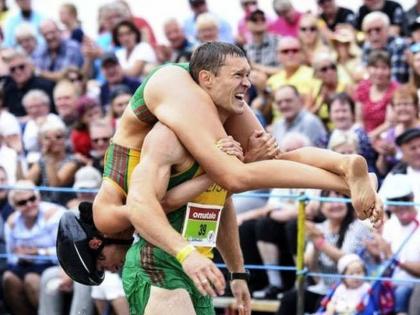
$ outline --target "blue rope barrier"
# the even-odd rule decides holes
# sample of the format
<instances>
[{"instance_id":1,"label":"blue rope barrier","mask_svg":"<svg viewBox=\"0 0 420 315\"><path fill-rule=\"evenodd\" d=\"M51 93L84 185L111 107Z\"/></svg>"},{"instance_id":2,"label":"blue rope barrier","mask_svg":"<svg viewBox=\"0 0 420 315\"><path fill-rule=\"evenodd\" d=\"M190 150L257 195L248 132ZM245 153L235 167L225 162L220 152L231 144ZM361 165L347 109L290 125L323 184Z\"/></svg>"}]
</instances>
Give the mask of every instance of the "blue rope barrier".
<instances>
[{"instance_id":1,"label":"blue rope barrier","mask_svg":"<svg viewBox=\"0 0 420 315\"><path fill-rule=\"evenodd\" d=\"M321 202L339 202L350 203L351 199L347 198L327 197L322 197L306 195L286 195L266 193L244 192L246 193L235 194L234 197L241 198L263 198L274 197L274 198L291 200L300 201L308 201L315 200ZM0 190L32 190L52 192L82 193L97 193L99 189L78 189L70 187L58 187L40 186L36 186L32 188L26 188L18 187L11 185L0 185ZM413 206L420 207L420 203L413 202L391 201L393 202L388 201L384 202L385 205L408 206Z\"/></svg>"},{"instance_id":2,"label":"blue rope barrier","mask_svg":"<svg viewBox=\"0 0 420 315\"><path fill-rule=\"evenodd\" d=\"M298 268L292 266L288 266L268 265L254 265L250 264L248 265L244 265L244 268L252 270L268 270L287 271L296 271L297 269ZM228 267L224 264L219 263L215 265L221 268L226 268Z\"/></svg>"}]
</instances>

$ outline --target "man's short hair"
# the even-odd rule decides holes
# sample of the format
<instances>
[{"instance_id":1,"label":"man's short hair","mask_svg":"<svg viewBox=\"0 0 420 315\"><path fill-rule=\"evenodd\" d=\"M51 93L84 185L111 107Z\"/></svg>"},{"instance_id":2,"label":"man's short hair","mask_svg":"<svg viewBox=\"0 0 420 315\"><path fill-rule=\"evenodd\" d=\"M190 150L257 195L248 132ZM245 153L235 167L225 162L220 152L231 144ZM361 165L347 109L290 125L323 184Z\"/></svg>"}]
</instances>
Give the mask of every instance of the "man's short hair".
<instances>
[{"instance_id":1,"label":"man's short hair","mask_svg":"<svg viewBox=\"0 0 420 315\"><path fill-rule=\"evenodd\" d=\"M291 84L286 84L279 86L276 91L279 91L280 89L289 88L294 92L295 96L300 97L300 94L296 86Z\"/></svg>"},{"instance_id":2,"label":"man's short hair","mask_svg":"<svg viewBox=\"0 0 420 315\"><path fill-rule=\"evenodd\" d=\"M192 55L190 62L190 73L193 79L198 83L198 76L200 71L205 70L217 75L218 71L224 64L227 56L239 57L243 58L247 58L245 52L237 46L232 44L221 42L208 42L201 45L195 49Z\"/></svg>"},{"instance_id":3,"label":"man's short hair","mask_svg":"<svg viewBox=\"0 0 420 315\"><path fill-rule=\"evenodd\" d=\"M390 26L390 20L388 16L384 13L379 11L375 11L370 13L365 16L362 22L362 30L365 30L367 24L371 23L373 21L377 20L381 20L381 21L384 25L386 27Z\"/></svg>"}]
</instances>

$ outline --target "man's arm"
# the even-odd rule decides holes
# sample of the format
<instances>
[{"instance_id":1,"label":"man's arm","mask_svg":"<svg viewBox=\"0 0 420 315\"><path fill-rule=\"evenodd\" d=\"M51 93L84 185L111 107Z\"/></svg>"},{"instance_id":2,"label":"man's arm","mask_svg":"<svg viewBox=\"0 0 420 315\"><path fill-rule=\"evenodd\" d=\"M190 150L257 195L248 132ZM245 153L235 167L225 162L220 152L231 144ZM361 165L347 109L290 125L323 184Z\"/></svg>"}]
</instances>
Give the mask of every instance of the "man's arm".
<instances>
[{"instance_id":1,"label":"man's arm","mask_svg":"<svg viewBox=\"0 0 420 315\"><path fill-rule=\"evenodd\" d=\"M226 200L220 221L220 227L218 232L217 247L223 258L230 272L244 272L244 262L241 250L235 209L231 198ZM230 284L234 296L241 314L250 314L251 310L250 303L250 293L246 281L237 279L238 280L232 280Z\"/></svg>"},{"instance_id":2,"label":"man's arm","mask_svg":"<svg viewBox=\"0 0 420 315\"><path fill-rule=\"evenodd\" d=\"M170 224L159 202L166 192L170 174L171 167L185 157L185 152L174 134L164 125L154 127L144 141L142 152L142 159L133 172L131 179L127 200L130 222L143 238L170 254L175 256L189 244ZM212 261L194 250L183 260L182 265L185 272L192 280L201 294L214 296L223 293L225 282L222 274Z\"/></svg>"}]
</instances>

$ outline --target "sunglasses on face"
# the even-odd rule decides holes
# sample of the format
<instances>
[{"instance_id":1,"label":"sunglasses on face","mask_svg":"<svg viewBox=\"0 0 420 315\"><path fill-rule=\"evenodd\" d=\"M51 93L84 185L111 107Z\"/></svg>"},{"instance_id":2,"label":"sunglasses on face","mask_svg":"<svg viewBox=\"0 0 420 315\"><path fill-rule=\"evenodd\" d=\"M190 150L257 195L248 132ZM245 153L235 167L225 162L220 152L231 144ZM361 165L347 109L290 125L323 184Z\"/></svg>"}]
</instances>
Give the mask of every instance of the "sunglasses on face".
<instances>
[{"instance_id":1,"label":"sunglasses on face","mask_svg":"<svg viewBox=\"0 0 420 315\"><path fill-rule=\"evenodd\" d=\"M266 21L265 17L252 17L254 18L250 18L250 22L251 21L255 23L260 22L264 22Z\"/></svg>"},{"instance_id":2,"label":"sunglasses on face","mask_svg":"<svg viewBox=\"0 0 420 315\"><path fill-rule=\"evenodd\" d=\"M309 26L311 27L302 27L299 29L303 32L315 32L317 31L317 27L313 26Z\"/></svg>"},{"instance_id":3,"label":"sunglasses on face","mask_svg":"<svg viewBox=\"0 0 420 315\"><path fill-rule=\"evenodd\" d=\"M318 4L321 5L322 5L331 1L332 0L318 0Z\"/></svg>"},{"instance_id":4,"label":"sunglasses on face","mask_svg":"<svg viewBox=\"0 0 420 315\"><path fill-rule=\"evenodd\" d=\"M280 50L280 53L286 55L292 53L292 54L296 54L300 52L300 49L294 48L296 49L290 48L292 49L284 49Z\"/></svg>"},{"instance_id":5,"label":"sunglasses on face","mask_svg":"<svg viewBox=\"0 0 420 315\"><path fill-rule=\"evenodd\" d=\"M110 138L108 137L98 137L100 138L95 138L91 139L93 143L97 144L101 142L101 141L103 142L107 142L105 143L109 142Z\"/></svg>"},{"instance_id":6,"label":"sunglasses on face","mask_svg":"<svg viewBox=\"0 0 420 315\"><path fill-rule=\"evenodd\" d=\"M366 33L370 35L370 34L375 33L380 33L382 31L382 27L372 27L374 28L370 28L365 31Z\"/></svg>"},{"instance_id":7,"label":"sunglasses on face","mask_svg":"<svg viewBox=\"0 0 420 315\"><path fill-rule=\"evenodd\" d=\"M17 66L10 67L10 71L11 73L15 73L18 70L22 71L26 68L26 64L21 64L19 65L15 65Z\"/></svg>"},{"instance_id":8,"label":"sunglasses on face","mask_svg":"<svg viewBox=\"0 0 420 315\"><path fill-rule=\"evenodd\" d=\"M32 203L36 201L37 197L34 195L32 195L32 196L26 199L23 199L15 202L16 205L20 207L23 206L28 205L26 204L30 202Z\"/></svg>"},{"instance_id":9,"label":"sunglasses on face","mask_svg":"<svg viewBox=\"0 0 420 315\"><path fill-rule=\"evenodd\" d=\"M335 64L331 64L323 67L320 67L318 70L323 73L325 73L329 70L335 71L337 70L337 66Z\"/></svg>"},{"instance_id":10,"label":"sunglasses on face","mask_svg":"<svg viewBox=\"0 0 420 315\"><path fill-rule=\"evenodd\" d=\"M77 75L75 76L71 76L68 78L70 82L82 81L82 77L83 78L81 75Z\"/></svg>"}]
</instances>

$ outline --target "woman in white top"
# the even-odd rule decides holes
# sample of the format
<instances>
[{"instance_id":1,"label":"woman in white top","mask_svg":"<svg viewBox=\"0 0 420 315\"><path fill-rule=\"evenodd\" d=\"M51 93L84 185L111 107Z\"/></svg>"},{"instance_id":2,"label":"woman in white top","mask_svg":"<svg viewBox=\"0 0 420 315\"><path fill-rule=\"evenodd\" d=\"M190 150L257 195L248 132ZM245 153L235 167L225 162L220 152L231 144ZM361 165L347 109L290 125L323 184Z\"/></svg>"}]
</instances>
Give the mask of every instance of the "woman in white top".
<instances>
[{"instance_id":1,"label":"woman in white top","mask_svg":"<svg viewBox=\"0 0 420 315\"><path fill-rule=\"evenodd\" d=\"M153 65L157 64L157 59L153 48L146 42L142 42L142 36L140 32L133 22L126 20L117 24L114 28L112 33L114 45L121 48L115 52L123 71L127 76L138 77L144 76Z\"/></svg>"}]
</instances>

